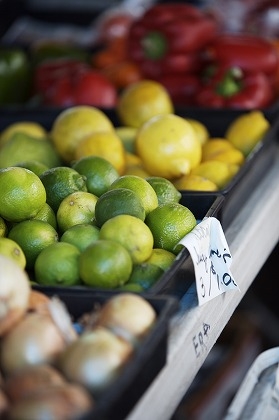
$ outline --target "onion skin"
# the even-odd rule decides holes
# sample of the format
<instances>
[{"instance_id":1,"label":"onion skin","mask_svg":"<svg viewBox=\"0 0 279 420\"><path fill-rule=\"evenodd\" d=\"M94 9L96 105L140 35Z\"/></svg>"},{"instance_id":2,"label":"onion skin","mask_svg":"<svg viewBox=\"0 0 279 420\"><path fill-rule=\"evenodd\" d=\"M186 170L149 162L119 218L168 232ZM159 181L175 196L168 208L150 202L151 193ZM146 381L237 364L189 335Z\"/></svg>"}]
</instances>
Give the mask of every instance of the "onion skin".
<instances>
[{"instance_id":1,"label":"onion skin","mask_svg":"<svg viewBox=\"0 0 279 420\"><path fill-rule=\"evenodd\" d=\"M31 289L28 274L11 259L0 254L0 268L1 266L0 275L0 337L7 333L24 315L26 312L28 307L30 291Z\"/></svg>"},{"instance_id":2,"label":"onion skin","mask_svg":"<svg viewBox=\"0 0 279 420\"><path fill-rule=\"evenodd\" d=\"M18 371L14 374L7 377L5 383L4 390L10 401L13 403L20 399L25 398L33 394L35 394L48 387L56 385L61 385L65 383L65 379L61 373L56 369L50 365L45 364L43 365L28 366Z\"/></svg>"},{"instance_id":3,"label":"onion skin","mask_svg":"<svg viewBox=\"0 0 279 420\"><path fill-rule=\"evenodd\" d=\"M94 395L101 393L106 387L112 383L119 374L121 369L133 352L133 347L127 342L119 338L109 331L103 328L97 328L92 331L83 333L74 343L67 347L65 351L60 354L58 360L58 367L69 381L72 381L83 385Z\"/></svg>"},{"instance_id":4,"label":"onion skin","mask_svg":"<svg viewBox=\"0 0 279 420\"><path fill-rule=\"evenodd\" d=\"M7 413L9 408L9 404L7 396L4 393L0 388L0 418L6 418L4 417Z\"/></svg>"},{"instance_id":5,"label":"onion skin","mask_svg":"<svg viewBox=\"0 0 279 420\"><path fill-rule=\"evenodd\" d=\"M102 326L111 330L116 334L122 335L124 339L129 339L133 344L145 336L152 326L156 319L156 312L150 303L142 297L138 295L130 293L122 293L111 297L102 307L99 313L97 321L97 325Z\"/></svg>"},{"instance_id":6,"label":"onion skin","mask_svg":"<svg viewBox=\"0 0 279 420\"><path fill-rule=\"evenodd\" d=\"M28 310L29 311L37 311L43 313L48 313L48 305L50 301L50 298L45 294L39 291L31 289L29 297Z\"/></svg>"},{"instance_id":7,"label":"onion skin","mask_svg":"<svg viewBox=\"0 0 279 420\"><path fill-rule=\"evenodd\" d=\"M71 420L75 419L75 420L85 414L94 407L94 401L87 391L82 387L78 385L65 383L65 384L48 387L34 395L34 397L30 396L17 401L11 408L9 411L9 420L22 420L39 419L43 418L48 419Z\"/></svg>"},{"instance_id":8,"label":"onion skin","mask_svg":"<svg viewBox=\"0 0 279 420\"><path fill-rule=\"evenodd\" d=\"M0 360L0 365L4 375L8 375L29 365L36 365L46 363L52 363L60 352L64 350L66 346L66 342L61 333L54 323L50 316L35 312L31 312L26 314L24 318L16 325L3 338L1 343Z\"/></svg>"}]
</instances>

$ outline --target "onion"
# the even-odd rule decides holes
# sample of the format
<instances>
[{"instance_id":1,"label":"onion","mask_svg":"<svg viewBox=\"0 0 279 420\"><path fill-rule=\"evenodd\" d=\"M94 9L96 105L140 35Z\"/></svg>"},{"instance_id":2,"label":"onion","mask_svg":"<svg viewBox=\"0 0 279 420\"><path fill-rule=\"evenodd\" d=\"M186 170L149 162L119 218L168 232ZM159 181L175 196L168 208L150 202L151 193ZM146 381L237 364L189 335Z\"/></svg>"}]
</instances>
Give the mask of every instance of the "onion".
<instances>
[{"instance_id":1,"label":"onion","mask_svg":"<svg viewBox=\"0 0 279 420\"><path fill-rule=\"evenodd\" d=\"M1 266L0 275L0 337L7 333L23 316L27 310L29 299L30 289L30 282L27 273L15 262L10 258L0 255L0 268Z\"/></svg>"},{"instance_id":2,"label":"onion","mask_svg":"<svg viewBox=\"0 0 279 420\"><path fill-rule=\"evenodd\" d=\"M53 362L59 353L63 351L68 344L76 339L77 335L71 323L69 315L62 304L60 305L59 299L55 299L48 305L49 313L31 312L26 314L24 318L16 325L2 338L0 357L0 365L4 374L8 375L26 366ZM59 317L59 325L55 320Z\"/></svg>"},{"instance_id":3,"label":"onion","mask_svg":"<svg viewBox=\"0 0 279 420\"><path fill-rule=\"evenodd\" d=\"M142 297L138 295L130 293L121 293L114 296L105 303L101 309L98 316L97 325L99 325L109 329L123 338L134 344L148 332L155 321L156 317L156 312L150 303Z\"/></svg>"},{"instance_id":4,"label":"onion","mask_svg":"<svg viewBox=\"0 0 279 420\"><path fill-rule=\"evenodd\" d=\"M2 418L4 419L7 412L9 408L9 404L7 396L4 393L0 388L0 418Z\"/></svg>"},{"instance_id":5,"label":"onion","mask_svg":"<svg viewBox=\"0 0 279 420\"><path fill-rule=\"evenodd\" d=\"M69 346L59 355L58 362L58 367L63 373L68 380L84 385L88 389L95 395L103 391L118 375L122 367L132 353L133 349L129 343L117 337L110 331L100 327L82 334L74 343Z\"/></svg>"},{"instance_id":6,"label":"onion","mask_svg":"<svg viewBox=\"0 0 279 420\"><path fill-rule=\"evenodd\" d=\"M91 409L94 407L94 401L87 391L79 385L66 383L61 385L53 385L42 390L33 396L21 399L14 403L9 412L9 420L51 419L67 420L76 419L84 415Z\"/></svg>"},{"instance_id":7,"label":"onion","mask_svg":"<svg viewBox=\"0 0 279 420\"><path fill-rule=\"evenodd\" d=\"M45 294L39 291L31 289L30 293L29 298L28 310L31 311L48 312L48 305L50 302L50 298Z\"/></svg>"},{"instance_id":8,"label":"onion","mask_svg":"<svg viewBox=\"0 0 279 420\"><path fill-rule=\"evenodd\" d=\"M39 392L47 387L55 385L60 385L65 383L65 379L59 371L50 365L45 364L43 365L28 366L7 377L4 389L6 394L12 403L18 400Z\"/></svg>"}]
</instances>

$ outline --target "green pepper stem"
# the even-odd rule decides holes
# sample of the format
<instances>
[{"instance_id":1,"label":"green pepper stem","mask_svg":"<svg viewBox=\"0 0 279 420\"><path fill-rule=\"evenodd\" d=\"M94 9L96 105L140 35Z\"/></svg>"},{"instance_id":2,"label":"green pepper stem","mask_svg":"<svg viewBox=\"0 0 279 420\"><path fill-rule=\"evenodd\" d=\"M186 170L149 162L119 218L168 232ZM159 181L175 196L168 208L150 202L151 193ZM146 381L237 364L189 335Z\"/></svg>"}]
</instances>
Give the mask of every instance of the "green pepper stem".
<instances>
[{"instance_id":1,"label":"green pepper stem","mask_svg":"<svg viewBox=\"0 0 279 420\"><path fill-rule=\"evenodd\" d=\"M142 42L142 46L146 57L152 60L158 60L164 57L167 51L167 41L165 36L160 32L154 31L152 31L143 37Z\"/></svg>"}]
</instances>

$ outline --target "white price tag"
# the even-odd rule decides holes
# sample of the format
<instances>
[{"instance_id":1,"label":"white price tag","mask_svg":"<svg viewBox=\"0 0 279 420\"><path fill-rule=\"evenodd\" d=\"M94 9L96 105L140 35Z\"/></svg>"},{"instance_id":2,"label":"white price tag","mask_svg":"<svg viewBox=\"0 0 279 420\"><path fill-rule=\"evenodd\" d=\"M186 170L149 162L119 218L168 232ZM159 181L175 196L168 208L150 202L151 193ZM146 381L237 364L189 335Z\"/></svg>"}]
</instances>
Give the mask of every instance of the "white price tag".
<instances>
[{"instance_id":1,"label":"white price tag","mask_svg":"<svg viewBox=\"0 0 279 420\"><path fill-rule=\"evenodd\" d=\"M196 227L179 242L188 249L193 261L195 272L196 284L199 306L219 295L229 290L235 289L240 290L234 279L230 269L232 258L222 227L219 221L213 217L208 217L200 222Z\"/></svg>"}]
</instances>

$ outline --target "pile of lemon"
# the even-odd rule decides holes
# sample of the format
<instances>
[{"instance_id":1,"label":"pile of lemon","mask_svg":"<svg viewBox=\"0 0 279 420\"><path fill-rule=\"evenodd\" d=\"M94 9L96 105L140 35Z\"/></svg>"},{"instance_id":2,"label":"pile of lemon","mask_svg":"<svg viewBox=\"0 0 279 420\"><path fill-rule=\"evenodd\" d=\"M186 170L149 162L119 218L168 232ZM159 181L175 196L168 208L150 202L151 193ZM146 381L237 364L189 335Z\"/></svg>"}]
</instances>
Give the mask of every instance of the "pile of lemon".
<instances>
[{"instance_id":1,"label":"pile of lemon","mask_svg":"<svg viewBox=\"0 0 279 420\"><path fill-rule=\"evenodd\" d=\"M91 106L76 106L63 110L55 119L48 133L39 123L24 121L12 124L0 133L0 253L7 254L29 271L34 281L46 285L85 285L104 288L124 288L139 291L149 288L173 262L178 252L177 242L197 225L195 217L189 209L180 204L181 190L217 191L225 187L238 171L249 153L269 129L269 123L261 111L254 111L241 115L228 128L223 138L212 138L205 125L196 120L175 115L173 105L167 92L161 85L153 81L143 80L125 89L120 97L116 110L121 124L116 126L103 111Z\"/></svg>"}]
</instances>

